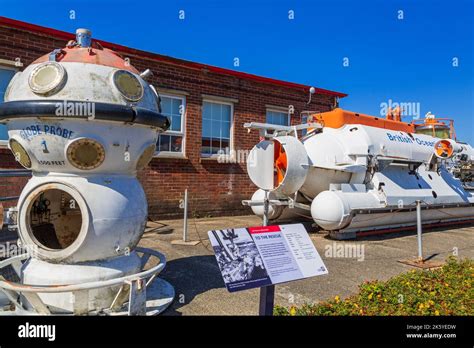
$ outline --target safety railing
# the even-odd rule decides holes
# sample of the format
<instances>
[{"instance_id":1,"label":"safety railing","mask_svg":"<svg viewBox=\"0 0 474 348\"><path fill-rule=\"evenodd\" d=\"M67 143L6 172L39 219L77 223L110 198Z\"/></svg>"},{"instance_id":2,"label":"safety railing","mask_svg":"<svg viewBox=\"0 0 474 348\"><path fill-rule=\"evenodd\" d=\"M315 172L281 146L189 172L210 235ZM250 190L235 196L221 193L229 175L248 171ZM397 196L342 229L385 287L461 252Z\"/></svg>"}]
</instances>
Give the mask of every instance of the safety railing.
<instances>
[{"instance_id":1,"label":"safety railing","mask_svg":"<svg viewBox=\"0 0 474 348\"><path fill-rule=\"evenodd\" d=\"M152 249L138 247L134 250L141 255L141 270L134 274L110 279L78 284L54 285L38 285L17 283L0 279L0 292L3 292L15 307L14 314L25 315L38 314L42 315L55 314L72 314L76 315L95 314L88 311L88 301L82 299L88 299L88 295L75 297L83 300L75 304L73 312L69 313L55 313L44 303L39 294L66 293L66 292L76 294L102 288L108 288L119 287L115 297L109 308L102 310L104 315L120 315L120 313L131 315L152 315L157 314L163 309L155 308L151 311L147 308L146 299L146 289L151 287L152 283L160 272L165 268L166 260L164 255ZM0 270L10 265L20 278L22 263L30 257L26 254L21 254L0 262ZM156 265L148 269L144 269L150 258L155 258ZM0 315L12 314L12 312L0 310ZM174 299L174 290L170 297ZM125 313L123 311L123 306L125 306Z\"/></svg>"}]
</instances>

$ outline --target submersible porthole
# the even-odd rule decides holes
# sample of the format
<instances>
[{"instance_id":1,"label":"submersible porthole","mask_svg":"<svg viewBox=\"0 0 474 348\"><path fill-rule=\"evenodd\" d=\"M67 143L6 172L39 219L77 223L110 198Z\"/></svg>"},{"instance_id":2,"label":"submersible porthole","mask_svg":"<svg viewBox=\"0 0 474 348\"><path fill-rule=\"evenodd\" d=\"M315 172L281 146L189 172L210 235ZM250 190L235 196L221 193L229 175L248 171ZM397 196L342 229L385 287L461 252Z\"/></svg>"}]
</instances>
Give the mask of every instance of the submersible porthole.
<instances>
[{"instance_id":1,"label":"submersible porthole","mask_svg":"<svg viewBox=\"0 0 474 348\"><path fill-rule=\"evenodd\" d=\"M16 160L17 161L24 167L28 169L30 169L32 164L31 161L30 157L28 153L24 147L16 140L11 138L9 142L10 148Z\"/></svg>"},{"instance_id":2,"label":"submersible porthole","mask_svg":"<svg viewBox=\"0 0 474 348\"><path fill-rule=\"evenodd\" d=\"M135 102L139 101L144 96L144 90L142 85L139 79L135 75L128 71L124 70L116 70L113 75L113 81L115 86L125 99Z\"/></svg>"},{"instance_id":3,"label":"submersible porthole","mask_svg":"<svg viewBox=\"0 0 474 348\"><path fill-rule=\"evenodd\" d=\"M93 139L84 138L73 141L67 148L67 157L70 163L75 167L79 169L86 170L90 170L94 169L98 167L102 164L105 159L105 151L103 146L98 142Z\"/></svg>"},{"instance_id":4,"label":"submersible porthole","mask_svg":"<svg viewBox=\"0 0 474 348\"><path fill-rule=\"evenodd\" d=\"M63 66L55 62L48 61L37 66L31 73L28 81L31 90L36 94L45 95L49 95L57 93L64 86L67 74Z\"/></svg>"}]
</instances>

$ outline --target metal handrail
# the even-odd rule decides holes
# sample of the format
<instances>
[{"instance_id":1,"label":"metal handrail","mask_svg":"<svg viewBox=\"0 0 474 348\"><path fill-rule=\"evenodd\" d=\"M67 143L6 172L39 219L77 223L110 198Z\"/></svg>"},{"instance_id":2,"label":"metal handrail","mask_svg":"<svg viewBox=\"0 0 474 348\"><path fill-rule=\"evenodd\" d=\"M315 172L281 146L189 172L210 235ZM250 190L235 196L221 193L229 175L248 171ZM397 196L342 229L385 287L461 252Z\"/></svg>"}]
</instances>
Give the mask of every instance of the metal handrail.
<instances>
[{"instance_id":1,"label":"metal handrail","mask_svg":"<svg viewBox=\"0 0 474 348\"><path fill-rule=\"evenodd\" d=\"M101 281L97 281L79 284L63 285L36 286L32 285L28 285L6 281L0 281L0 291L3 289L18 292L61 293L74 291L95 289L114 286L138 279L144 279L156 275L162 271L166 264L166 257L160 252L146 248L136 247L135 251L143 253L145 258L148 253L148 255L157 257L160 261L160 263L146 271L142 271L138 273L122 277ZM28 254L22 254L0 262L0 269L10 265L16 262L20 262L30 257Z\"/></svg>"},{"instance_id":2,"label":"metal handrail","mask_svg":"<svg viewBox=\"0 0 474 348\"><path fill-rule=\"evenodd\" d=\"M13 201L19 199L20 196L8 196L6 197L0 197L0 202L9 201Z\"/></svg>"},{"instance_id":3,"label":"metal handrail","mask_svg":"<svg viewBox=\"0 0 474 348\"><path fill-rule=\"evenodd\" d=\"M23 169L0 169L0 177L25 177L33 175L31 174L33 173L29 170Z\"/></svg>"},{"instance_id":4,"label":"metal handrail","mask_svg":"<svg viewBox=\"0 0 474 348\"><path fill-rule=\"evenodd\" d=\"M155 278L164 268L166 264L166 259L164 255L152 249L138 247L134 249L139 253L142 253L141 260L141 267L138 273L102 281L102 280L78 284L52 285L38 286L5 281L0 281L0 289L15 307L17 313L48 315L58 315L67 313L56 313L49 308L43 301L39 294L50 293L64 293L71 292L72 294L84 292L88 292L93 289L118 287L120 286L110 307L103 309L104 313L109 313L111 315L119 314L116 309L122 308L126 304L121 302L128 293L124 287L128 285L130 288L130 298L128 304L128 311L129 315L136 315L142 312L143 305L144 307L144 313L148 314L146 303L141 303L142 306L137 307L137 304L132 305L132 297L136 299L136 291L141 291L150 287ZM22 261L30 257L29 253L25 253L0 262L0 269L10 265L19 277ZM83 305L73 309L70 314L78 315L87 314L93 314L94 312L87 309L88 307L87 303L83 303ZM158 258L159 263L147 270L143 270L151 256ZM0 315L12 313L11 310L4 311L0 310ZM24 301L19 300L23 295ZM141 285L143 280L145 286Z\"/></svg>"}]
</instances>

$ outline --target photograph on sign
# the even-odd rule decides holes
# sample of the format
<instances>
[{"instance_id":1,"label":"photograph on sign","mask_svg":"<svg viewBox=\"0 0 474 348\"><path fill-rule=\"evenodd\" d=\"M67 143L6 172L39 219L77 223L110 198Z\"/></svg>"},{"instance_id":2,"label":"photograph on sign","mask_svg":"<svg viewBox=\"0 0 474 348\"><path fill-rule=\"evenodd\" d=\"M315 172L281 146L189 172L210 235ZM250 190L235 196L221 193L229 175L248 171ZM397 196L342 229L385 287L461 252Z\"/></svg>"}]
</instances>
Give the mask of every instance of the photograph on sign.
<instances>
[{"instance_id":1,"label":"photograph on sign","mask_svg":"<svg viewBox=\"0 0 474 348\"><path fill-rule=\"evenodd\" d=\"M215 254L220 269L225 283L229 291L243 290L249 288L248 284L254 284L250 287L270 286L271 282L256 245L252 238L246 229L242 228L240 229L233 229L210 231L209 235Z\"/></svg>"},{"instance_id":2,"label":"photograph on sign","mask_svg":"<svg viewBox=\"0 0 474 348\"><path fill-rule=\"evenodd\" d=\"M294 224L292 225L266 226L209 231L208 234L223 278L228 291L232 292L286 282L329 273L302 224Z\"/></svg>"}]
</instances>

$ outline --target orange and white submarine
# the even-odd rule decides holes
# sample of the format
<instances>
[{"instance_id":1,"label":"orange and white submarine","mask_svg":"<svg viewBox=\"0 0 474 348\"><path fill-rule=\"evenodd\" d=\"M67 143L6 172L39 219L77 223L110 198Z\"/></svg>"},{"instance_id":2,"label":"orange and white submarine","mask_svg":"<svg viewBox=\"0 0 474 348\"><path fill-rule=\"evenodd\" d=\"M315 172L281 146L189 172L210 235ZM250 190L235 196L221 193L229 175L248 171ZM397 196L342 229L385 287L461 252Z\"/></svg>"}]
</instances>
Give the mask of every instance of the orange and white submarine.
<instances>
[{"instance_id":1,"label":"orange and white submarine","mask_svg":"<svg viewBox=\"0 0 474 348\"><path fill-rule=\"evenodd\" d=\"M264 139L252 149L247 162L248 175L259 188L247 203L256 215L263 216L265 191L269 196L270 203L268 218L273 220L303 217L311 217L321 229L329 231L332 237L340 239L354 238L359 235L404 229L416 225L416 202L420 200L422 207L422 219L424 224L442 224L474 221L474 150L470 145L456 141L452 120L437 119L430 115L420 122L401 122L401 109L390 110L384 119L337 108L329 112L310 114L306 124L288 127L257 123L245 124L246 128L259 130Z\"/></svg>"}]
</instances>

